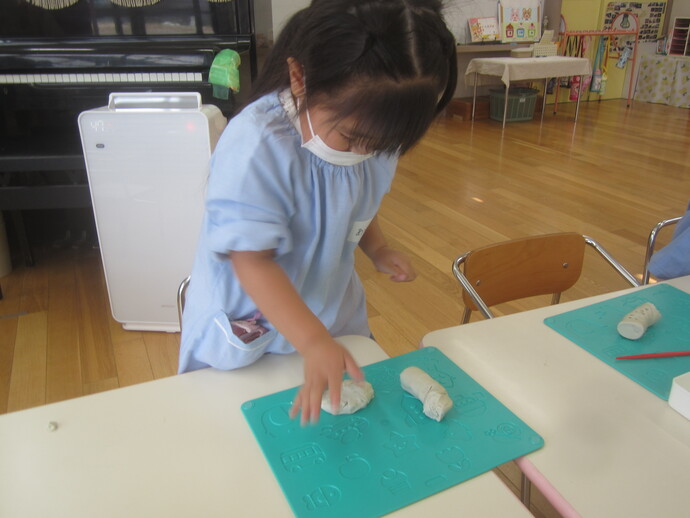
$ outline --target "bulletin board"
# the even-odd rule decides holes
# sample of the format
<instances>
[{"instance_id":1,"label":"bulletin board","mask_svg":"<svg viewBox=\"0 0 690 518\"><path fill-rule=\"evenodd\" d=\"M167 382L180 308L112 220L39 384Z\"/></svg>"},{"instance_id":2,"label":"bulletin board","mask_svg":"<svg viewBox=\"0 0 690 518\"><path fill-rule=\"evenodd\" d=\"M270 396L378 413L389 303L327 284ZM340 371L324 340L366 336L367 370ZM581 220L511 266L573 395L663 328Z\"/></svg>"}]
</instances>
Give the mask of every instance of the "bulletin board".
<instances>
[{"instance_id":1,"label":"bulletin board","mask_svg":"<svg viewBox=\"0 0 690 518\"><path fill-rule=\"evenodd\" d=\"M633 17L628 17L625 13L631 13L636 15L640 23L639 42L652 42L662 37L665 17L668 3L664 0L659 0L652 2L609 2L605 10L603 28L605 30L632 30ZM625 47L628 39L624 37L612 38L611 53L620 53Z\"/></svg>"}]
</instances>

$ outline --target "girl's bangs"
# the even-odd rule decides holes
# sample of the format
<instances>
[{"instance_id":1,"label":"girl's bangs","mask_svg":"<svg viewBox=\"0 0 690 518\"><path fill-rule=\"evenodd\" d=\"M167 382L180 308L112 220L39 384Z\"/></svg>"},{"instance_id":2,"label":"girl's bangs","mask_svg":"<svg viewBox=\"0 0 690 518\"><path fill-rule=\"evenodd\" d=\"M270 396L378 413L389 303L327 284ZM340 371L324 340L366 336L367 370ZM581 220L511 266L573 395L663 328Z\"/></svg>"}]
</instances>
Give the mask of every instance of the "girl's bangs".
<instances>
[{"instance_id":1,"label":"girl's bangs","mask_svg":"<svg viewBox=\"0 0 690 518\"><path fill-rule=\"evenodd\" d=\"M354 87L331 97L324 102L335 114L335 121L350 118L353 122L351 138L361 147L371 152L404 153L412 147L424 134L436 116L439 96L438 88L432 81L422 80L413 80L396 83L387 81L374 84L368 87Z\"/></svg>"}]
</instances>

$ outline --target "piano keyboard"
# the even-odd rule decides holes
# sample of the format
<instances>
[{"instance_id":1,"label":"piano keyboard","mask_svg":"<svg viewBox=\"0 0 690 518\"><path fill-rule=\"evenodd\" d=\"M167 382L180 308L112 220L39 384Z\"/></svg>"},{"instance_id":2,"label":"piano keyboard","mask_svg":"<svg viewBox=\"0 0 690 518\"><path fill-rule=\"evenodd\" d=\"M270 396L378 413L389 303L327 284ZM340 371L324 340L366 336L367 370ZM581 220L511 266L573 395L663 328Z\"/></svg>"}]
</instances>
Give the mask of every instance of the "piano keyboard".
<instances>
[{"instance_id":1,"label":"piano keyboard","mask_svg":"<svg viewBox=\"0 0 690 518\"><path fill-rule=\"evenodd\" d=\"M83 84L104 83L108 84L117 83L161 83L190 82L197 83L202 82L202 74L198 72L176 72L166 73L91 73L35 74L0 74L0 84Z\"/></svg>"}]
</instances>

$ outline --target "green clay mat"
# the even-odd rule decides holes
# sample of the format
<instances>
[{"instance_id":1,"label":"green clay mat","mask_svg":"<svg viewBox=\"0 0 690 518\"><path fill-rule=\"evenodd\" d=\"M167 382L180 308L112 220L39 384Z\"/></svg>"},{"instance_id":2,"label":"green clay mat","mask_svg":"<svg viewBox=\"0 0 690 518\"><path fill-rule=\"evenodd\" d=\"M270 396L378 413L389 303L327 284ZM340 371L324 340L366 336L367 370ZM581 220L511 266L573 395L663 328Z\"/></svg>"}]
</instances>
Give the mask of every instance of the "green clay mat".
<instances>
[{"instance_id":1,"label":"green clay mat","mask_svg":"<svg viewBox=\"0 0 690 518\"><path fill-rule=\"evenodd\" d=\"M573 342L664 400L668 400L673 378L690 370L690 356L680 357L627 360L616 360L618 356L682 350L690 350L690 294L665 284L658 285L545 319L544 323ZM647 330L639 340L627 340L617 333L617 323L631 311L645 302L652 302L662 315L661 319Z\"/></svg>"},{"instance_id":2,"label":"green clay mat","mask_svg":"<svg viewBox=\"0 0 690 518\"><path fill-rule=\"evenodd\" d=\"M301 517L362 517L386 514L485 472L499 465L540 448L544 440L436 348L425 348L364 367L365 376L374 388L375 396L369 405L355 414L334 416L323 412L317 425L301 427L298 420L291 420L287 414L298 388L291 389L246 402L241 406L244 415L296 516ZM455 405L440 423L426 417L422 412L421 402L403 390L399 380L400 371L412 365L420 367L445 387Z\"/></svg>"}]
</instances>

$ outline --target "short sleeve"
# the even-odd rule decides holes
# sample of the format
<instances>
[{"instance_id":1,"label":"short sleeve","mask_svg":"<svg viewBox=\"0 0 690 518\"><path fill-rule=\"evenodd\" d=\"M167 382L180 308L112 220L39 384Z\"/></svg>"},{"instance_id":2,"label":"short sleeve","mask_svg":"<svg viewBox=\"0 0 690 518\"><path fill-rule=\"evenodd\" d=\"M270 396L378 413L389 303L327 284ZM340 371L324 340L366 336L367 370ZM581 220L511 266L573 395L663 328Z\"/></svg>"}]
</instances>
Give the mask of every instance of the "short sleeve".
<instances>
[{"instance_id":1,"label":"short sleeve","mask_svg":"<svg viewBox=\"0 0 690 518\"><path fill-rule=\"evenodd\" d=\"M279 256L292 250L292 239L289 228L289 222L295 210L290 178L291 165L294 161L290 139L271 133L256 118L239 116L233 119L218 143L212 159L207 194L205 229L207 246L211 251L224 255L231 251L255 251L276 249Z\"/></svg>"}]
</instances>

